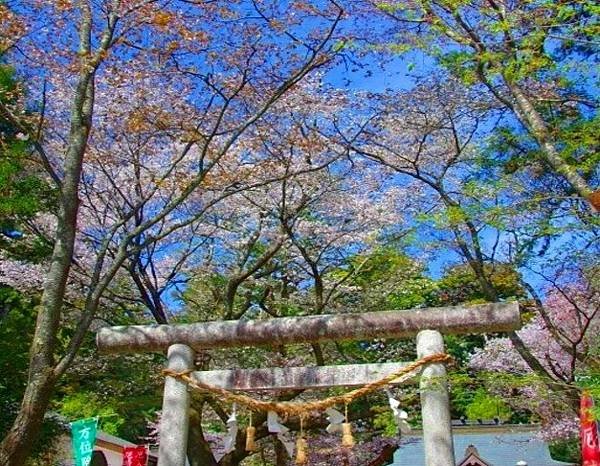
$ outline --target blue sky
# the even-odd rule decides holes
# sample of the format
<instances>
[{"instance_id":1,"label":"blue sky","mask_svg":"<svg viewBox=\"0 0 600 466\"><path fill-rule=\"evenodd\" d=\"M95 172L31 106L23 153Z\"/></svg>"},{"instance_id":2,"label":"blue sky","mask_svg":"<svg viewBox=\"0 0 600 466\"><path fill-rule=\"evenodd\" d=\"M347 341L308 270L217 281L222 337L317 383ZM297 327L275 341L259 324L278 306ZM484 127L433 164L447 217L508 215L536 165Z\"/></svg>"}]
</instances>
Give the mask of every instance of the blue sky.
<instances>
[{"instance_id":1,"label":"blue sky","mask_svg":"<svg viewBox=\"0 0 600 466\"><path fill-rule=\"evenodd\" d=\"M422 54L421 57L404 55L392 58L381 67L373 60L367 60L365 68L357 69L350 64L346 67L343 63L336 66L325 75L325 81L332 86L351 90L360 91L382 92L386 90L403 90L410 89L414 82L413 76L417 73L422 72L427 68L427 61ZM411 65L415 67L410 72Z\"/></svg>"}]
</instances>

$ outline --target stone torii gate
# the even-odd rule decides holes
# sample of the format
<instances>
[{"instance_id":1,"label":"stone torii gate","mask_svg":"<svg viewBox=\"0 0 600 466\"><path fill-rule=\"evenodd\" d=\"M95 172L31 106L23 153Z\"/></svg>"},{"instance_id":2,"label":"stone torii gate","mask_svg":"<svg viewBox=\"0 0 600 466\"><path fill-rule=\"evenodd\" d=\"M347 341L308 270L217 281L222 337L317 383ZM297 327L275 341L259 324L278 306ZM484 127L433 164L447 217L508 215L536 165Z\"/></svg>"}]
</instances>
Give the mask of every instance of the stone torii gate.
<instances>
[{"instance_id":1,"label":"stone torii gate","mask_svg":"<svg viewBox=\"0 0 600 466\"><path fill-rule=\"evenodd\" d=\"M240 321L227 321L172 325L146 325L102 328L97 335L97 345L101 353L167 352L168 369L178 372L194 369L195 350L276 344L289 344L381 338L402 338L417 335L417 354L419 358L444 352L443 334L468 334L513 331L521 327L518 302L477 305L376 312L360 314L341 314ZM309 367L221 370L192 372L192 376L196 381L231 390L278 390L296 388L320 388L363 385L396 372L407 363L374 364ZM420 390L425 458L426 466L455 466L448 391L445 365L440 363L430 363L420 372ZM186 384L176 378L166 377L160 431L159 466L185 466L188 436L190 395Z\"/></svg>"}]
</instances>

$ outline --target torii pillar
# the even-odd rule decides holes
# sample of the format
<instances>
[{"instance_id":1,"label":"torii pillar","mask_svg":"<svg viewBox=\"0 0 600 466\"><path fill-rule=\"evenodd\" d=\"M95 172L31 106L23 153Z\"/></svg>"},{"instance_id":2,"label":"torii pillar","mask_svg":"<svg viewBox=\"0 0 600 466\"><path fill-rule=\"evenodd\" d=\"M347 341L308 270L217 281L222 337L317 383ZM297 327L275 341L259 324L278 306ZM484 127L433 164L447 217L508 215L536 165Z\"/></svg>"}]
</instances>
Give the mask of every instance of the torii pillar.
<instances>
[{"instance_id":1,"label":"torii pillar","mask_svg":"<svg viewBox=\"0 0 600 466\"><path fill-rule=\"evenodd\" d=\"M158 465L186 465L189 420L190 394L186 383L171 377L167 376L165 380L160 430L159 456ZM173 344L168 349L167 357L168 361L167 365L168 369L178 372L194 369L194 361L195 353L193 349L183 344Z\"/></svg>"},{"instance_id":2,"label":"torii pillar","mask_svg":"<svg viewBox=\"0 0 600 466\"><path fill-rule=\"evenodd\" d=\"M425 452L425 465L430 466L455 466L453 439L451 425L451 418L447 378L445 365L440 363L433 363L427 365L420 374L420 393L422 417L423 441ZM423 330L417 336L417 357L420 358L434 354L439 354L445 351L443 338L440 332L431 330Z\"/></svg>"}]
</instances>

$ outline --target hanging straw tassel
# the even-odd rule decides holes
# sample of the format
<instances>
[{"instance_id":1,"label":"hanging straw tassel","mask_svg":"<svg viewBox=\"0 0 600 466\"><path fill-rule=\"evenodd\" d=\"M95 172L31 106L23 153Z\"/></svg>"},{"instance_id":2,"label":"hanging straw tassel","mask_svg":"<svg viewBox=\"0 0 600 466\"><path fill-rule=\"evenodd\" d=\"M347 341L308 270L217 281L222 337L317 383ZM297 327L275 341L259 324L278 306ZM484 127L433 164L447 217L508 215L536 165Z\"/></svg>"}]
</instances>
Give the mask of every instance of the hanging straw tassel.
<instances>
[{"instance_id":1,"label":"hanging straw tassel","mask_svg":"<svg viewBox=\"0 0 600 466\"><path fill-rule=\"evenodd\" d=\"M342 447L354 447L355 443L352 433L352 427L348 420L348 406L346 403L345 408L345 421L342 425Z\"/></svg>"},{"instance_id":2,"label":"hanging straw tassel","mask_svg":"<svg viewBox=\"0 0 600 466\"><path fill-rule=\"evenodd\" d=\"M248 426L246 430L246 448L245 446L246 451L251 452L252 452L256 451L255 436L256 430L254 426Z\"/></svg>"},{"instance_id":3,"label":"hanging straw tassel","mask_svg":"<svg viewBox=\"0 0 600 466\"><path fill-rule=\"evenodd\" d=\"M250 414L250 418L249 425L246 429L246 443L245 450L249 452L253 452L257 449L255 441L256 428L252 425L252 414Z\"/></svg>"},{"instance_id":4,"label":"hanging straw tassel","mask_svg":"<svg viewBox=\"0 0 600 466\"><path fill-rule=\"evenodd\" d=\"M342 440L342 446L347 447L352 447L356 444L355 443L352 433L352 428L350 423L347 422L342 424L343 433Z\"/></svg>"},{"instance_id":5,"label":"hanging straw tassel","mask_svg":"<svg viewBox=\"0 0 600 466\"><path fill-rule=\"evenodd\" d=\"M304 417L300 415L300 432L297 439L296 444L296 454L295 465L306 465L308 462L308 443L304 437L303 426Z\"/></svg>"},{"instance_id":6,"label":"hanging straw tassel","mask_svg":"<svg viewBox=\"0 0 600 466\"><path fill-rule=\"evenodd\" d=\"M295 465L306 465L308 461L308 445L306 440L302 437L298 437L296 444L296 454Z\"/></svg>"}]
</instances>

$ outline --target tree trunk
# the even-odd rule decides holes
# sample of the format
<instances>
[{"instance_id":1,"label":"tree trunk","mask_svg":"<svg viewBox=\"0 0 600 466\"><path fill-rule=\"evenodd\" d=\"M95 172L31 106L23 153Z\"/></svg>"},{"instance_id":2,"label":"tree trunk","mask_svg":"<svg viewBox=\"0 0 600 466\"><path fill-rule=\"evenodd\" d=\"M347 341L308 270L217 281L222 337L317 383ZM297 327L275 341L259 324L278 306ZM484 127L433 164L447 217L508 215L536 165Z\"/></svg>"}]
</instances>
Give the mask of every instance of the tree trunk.
<instances>
[{"instance_id":1,"label":"tree trunk","mask_svg":"<svg viewBox=\"0 0 600 466\"><path fill-rule=\"evenodd\" d=\"M46 277L30 352L29 378L20 410L8 434L0 444L0 465L5 466L22 466L31 451L32 444L37 440L57 377L55 369L55 353L64 297L72 260L77 227L77 217L79 205L78 193L83 159L89 135L94 98L93 72L82 70L75 93L71 110L71 122L68 147L65 155L64 176L62 183L55 243L51 259L50 269Z\"/></svg>"},{"instance_id":2,"label":"tree trunk","mask_svg":"<svg viewBox=\"0 0 600 466\"><path fill-rule=\"evenodd\" d=\"M556 172L562 175L579 195L590 203L594 209L595 207L592 196L593 191L584 178L579 174L575 168L563 160L555 146L552 142L549 131L545 122L542 117L520 87L506 79L504 79L515 100L515 108L517 115L522 122L528 129L530 133L538 143L547 162L553 169Z\"/></svg>"},{"instance_id":3,"label":"tree trunk","mask_svg":"<svg viewBox=\"0 0 600 466\"><path fill-rule=\"evenodd\" d=\"M44 415L54 388L55 380L52 370L37 373L29 380L19 412L11 428L3 440L0 449L0 464L4 466L22 466L36 441L44 419Z\"/></svg>"},{"instance_id":4,"label":"tree trunk","mask_svg":"<svg viewBox=\"0 0 600 466\"><path fill-rule=\"evenodd\" d=\"M275 466L287 466L289 457L288 458L287 452L285 448L281 442L273 435L273 441L275 453Z\"/></svg>"},{"instance_id":5,"label":"tree trunk","mask_svg":"<svg viewBox=\"0 0 600 466\"><path fill-rule=\"evenodd\" d=\"M193 401L193 405L190 411L190 419L187 449L187 454L190 466L218 466L218 465L211 451L209 444L206 442L202 428L202 422L201 411L204 403L196 403Z\"/></svg>"},{"instance_id":6,"label":"tree trunk","mask_svg":"<svg viewBox=\"0 0 600 466\"><path fill-rule=\"evenodd\" d=\"M65 290L70 268L75 237L78 202L76 198L63 199L57 232L57 240L54 248L50 270L47 276L37 317L36 326L30 353L29 379L19 413L9 433L0 444L0 463L4 466L21 466L30 452L32 444L37 438L56 380L54 369L54 356L56 349L58 332Z\"/></svg>"},{"instance_id":7,"label":"tree trunk","mask_svg":"<svg viewBox=\"0 0 600 466\"><path fill-rule=\"evenodd\" d=\"M533 372L538 375L551 390L566 394L569 406L577 413L578 411L578 396L573 398L573 387L566 387L555 381L541 363L524 343L515 330L508 333L509 340L517 352ZM479 242L477 236L477 231L469 221L465 221L469 233L472 237L472 241L475 246L475 255L471 254L464 240L461 244L461 238L457 235L457 239L470 267L475 275L482 289L484 295L487 300L491 302L499 302L497 290L485 271L483 256L478 248Z\"/></svg>"}]
</instances>

